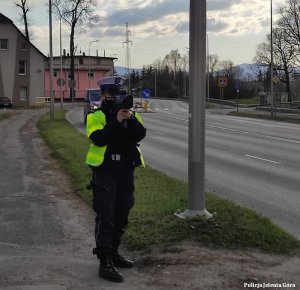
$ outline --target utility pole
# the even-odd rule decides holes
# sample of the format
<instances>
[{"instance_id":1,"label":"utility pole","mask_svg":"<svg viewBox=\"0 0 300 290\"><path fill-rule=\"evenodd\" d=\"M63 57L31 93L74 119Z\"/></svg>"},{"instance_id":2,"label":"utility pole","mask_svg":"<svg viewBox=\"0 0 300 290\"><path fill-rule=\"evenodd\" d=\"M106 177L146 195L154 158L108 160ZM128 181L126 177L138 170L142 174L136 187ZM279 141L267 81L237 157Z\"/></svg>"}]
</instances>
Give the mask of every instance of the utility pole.
<instances>
[{"instance_id":1,"label":"utility pole","mask_svg":"<svg viewBox=\"0 0 300 290\"><path fill-rule=\"evenodd\" d=\"M270 35L271 41L270 39L271 49L271 70L270 75L271 81L270 85L271 97L271 116L273 116L274 110L274 93L273 76L273 69L274 65L273 56L273 16L272 9L273 11L272 4L272 0L270 2L270 3L271 23L271 28Z\"/></svg>"},{"instance_id":2,"label":"utility pole","mask_svg":"<svg viewBox=\"0 0 300 290\"><path fill-rule=\"evenodd\" d=\"M131 92L131 70L130 72L131 63L130 46L132 46L132 42L133 43L129 38L131 32L128 27L128 22L126 22L126 39L123 43L123 48L125 43L126 45L125 58L125 62L126 72L128 79L128 94L132 93Z\"/></svg>"},{"instance_id":3,"label":"utility pole","mask_svg":"<svg viewBox=\"0 0 300 290\"><path fill-rule=\"evenodd\" d=\"M50 93L50 120L54 120L54 105L53 86L53 53L52 34L52 4L51 0L49 0L49 55L50 53L49 62L49 70L50 74L49 75Z\"/></svg>"},{"instance_id":4,"label":"utility pole","mask_svg":"<svg viewBox=\"0 0 300 290\"><path fill-rule=\"evenodd\" d=\"M211 219L212 215L205 209L205 109L206 87L206 0L190 0L190 17L189 64L190 95L189 104L189 124L188 181L189 192L188 193L188 209L181 213L175 215L183 219L191 217L200 216Z\"/></svg>"},{"instance_id":5,"label":"utility pole","mask_svg":"<svg viewBox=\"0 0 300 290\"><path fill-rule=\"evenodd\" d=\"M210 70L209 66L210 68L209 52L209 40L208 35L206 32L207 42L207 55L206 53L207 57L207 106L209 109L210 101L210 77L209 72L210 74Z\"/></svg>"}]
</instances>

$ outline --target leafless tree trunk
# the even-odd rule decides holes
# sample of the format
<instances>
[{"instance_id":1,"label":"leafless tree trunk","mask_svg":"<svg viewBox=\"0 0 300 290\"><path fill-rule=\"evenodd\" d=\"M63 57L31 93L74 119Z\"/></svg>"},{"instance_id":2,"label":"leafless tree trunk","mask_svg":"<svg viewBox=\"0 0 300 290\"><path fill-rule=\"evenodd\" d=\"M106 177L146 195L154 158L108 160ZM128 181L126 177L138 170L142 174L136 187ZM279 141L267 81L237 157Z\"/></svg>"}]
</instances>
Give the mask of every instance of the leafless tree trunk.
<instances>
[{"instance_id":1,"label":"leafless tree trunk","mask_svg":"<svg viewBox=\"0 0 300 290\"><path fill-rule=\"evenodd\" d=\"M15 5L23 11L19 13L20 19L20 20L24 25L25 36L28 40L29 42L30 38L29 29L29 24L27 15L30 10L31 10L28 5L27 2L27 0L20 0L19 2L15 2Z\"/></svg>"},{"instance_id":2,"label":"leafless tree trunk","mask_svg":"<svg viewBox=\"0 0 300 290\"><path fill-rule=\"evenodd\" d=\"M66 23L70 26L70 61L71 59L70 68L71 85L70 88L70 100L74 102L75 94L75 77L74 79L75 73L75 64L74 59L76 48L74 44L74 38L76 27L82 25L87 25L91 26L97 22L98 18L93 15L94 9L96 6L96 0L53 0L52 4L56 9L56 13L57 17L62 19Z\"/></svg>"},{"instance_id":3,"label":"leafless tree trunk","mask_svg":"<svg viewBox=\"0 0 300 290\"><path fill-rule=\"evenodd\" d=\"M279 9L280 18L277 23L280 28L284 29L285 33L285 37L291 46L297 47L297 48L294 52L294 53L297 57L298 65L300 61L300 0L287 0L285 4L282 5Z\"/></svg>"},{"instance_id":4,"label":"leafless tree trunk","mask_svg":"<svg viewBox=\"0 0 300 290\"><path fill-rule=\"evenodd\" d=\"M289 36L284 28L278 27L273 30L273 40L274 70L279 78L281 82L285 83L286 91L288 94L289 102L291 98L290 89L290 73L292 73L296 60L296 47L290 44L289 40ZM271 58L270 43L271 39L269 34L267 37L267 42L259 45L256 54L255 60L263 65L270 68L271 66Z\"/></svg>"}]
</instances>

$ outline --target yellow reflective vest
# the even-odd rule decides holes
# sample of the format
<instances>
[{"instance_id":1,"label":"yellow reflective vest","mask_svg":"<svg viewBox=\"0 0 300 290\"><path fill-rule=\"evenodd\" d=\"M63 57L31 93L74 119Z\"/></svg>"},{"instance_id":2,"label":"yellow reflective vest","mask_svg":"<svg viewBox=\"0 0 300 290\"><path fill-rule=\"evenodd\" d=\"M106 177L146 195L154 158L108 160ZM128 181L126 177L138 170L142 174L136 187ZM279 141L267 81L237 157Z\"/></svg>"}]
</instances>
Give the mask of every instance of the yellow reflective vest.
<instances>
[{"instance_id":1,"label":"yellow reflective vest","mask_svg":"<svg viewBox=\"0 0 300 290\"><path fill-rule=\"evenodd\" d=\"M98 130L102 130L106 124L106 117L104 113L100 110L99 110L95 112L87 115L87 120L86 131L88 138L94 131ZM101 147L98 146L92 143L91 142L90 146L86 159L86 163L91 166L95 167L99 166L103 163L107 147L106 145ZM139 150L141 167L145 167L144 159L140 149L137 145L137 147L138 152ZM135 113L135 117L142 125L142 120L140 116L136 111Z\"/></svg>"}]
</instances>

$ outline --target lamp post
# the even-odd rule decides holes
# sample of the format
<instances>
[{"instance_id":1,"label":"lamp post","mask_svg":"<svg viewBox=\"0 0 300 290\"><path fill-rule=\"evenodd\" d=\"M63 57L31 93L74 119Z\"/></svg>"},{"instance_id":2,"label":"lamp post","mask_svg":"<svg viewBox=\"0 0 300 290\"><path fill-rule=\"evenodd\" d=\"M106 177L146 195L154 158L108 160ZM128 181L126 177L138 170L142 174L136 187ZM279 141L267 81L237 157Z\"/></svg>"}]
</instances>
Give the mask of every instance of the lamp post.
<instances>
[{"instance_id":1,"label":"lamp post","mask_svg":"<svg viewBox=\"0 0 300 290\"><path fill-rule=\"evenodd\" d=\"M51 4L54 5L57 10L59 14L60 20L60 52L60 84L59 82L60 88L60 109L64 108L63 107L63 93L62 88L63 84L62 73L63 75L62 66L62 30L61 32L62 26L61 28L62 22L62 18L59 7L54 3Z\"/></svg>"},{"instance_id":2,"label":"lamp post","mask_svg":"<svg viewBox=\"0 0 300 290\"><path fill-rule=\"evenodd\" d=\"M90 76L91 70L90 55L90 47L92 43L95 43L99 41L100 40L93 40L95 41L91 41L89 44L89 65L88 74L89 88L90 90ZM89 93L90 95L90 92Z\"/></svg>"},{"instance_id":3,"label":"lamp post","mask_svg":"<svg viewBox=\"0 0 300 290\"><path fill-rule=\"evenodd\" d=\"M270 0L270 7L271 21L270 25L271 29L270 34L270 40L271 60L271 70L270 75L271 81L270 85L271 97L271 116L273 116L274 110L274 95L273 78L273 69L274 65L273 60L273 21L272 4L272 0Z\"/></svg>"},{"instance_id":4,"label":"lamp post","mask_svg":"<svg viewBox=\"0 0 300 290\"><path fill-rule=\"evenodd\" d=\"M53 86L53 53L52 34L52 4L51 0L49 0L49 57L49 68L50 74L49 78L50 94L50 120L54 120L54 105Z\"/></svg>"},{"instance_id":5,"label":"lamp post","mask_svg":"<svg viewBox=\"0 0 300 290\"><path fill-rule=\"evenodd\" d=\"M209 67L210 64L209 59L209 40L208 35L206 32L207 44L207 65L206 63L207 67L207 106L209 109L210 99L210 84Z\"/></svg>"},{"instance_id":6,"label":"lamp post","mask_svg":"<svg viewBox=\"0 0 300 290\"><path fill-rule=\"evenodd\" d=\"M175 215L184 219L189 217L202 216L209 219L213 216L205 209L205 109L206 87L206 45L205 41L206 35L206 1L190 0L190 19L189 72L190 85L189 90L189 126L188 171L188 182L189 186L188 201L188 209L181 213L176 213Z\"/></svg>"},{"instance_id":7,"label":"lamp post","mask_svg":"<svg viewBox=\"0 0 300 290\"><path fill-rule=\"evenodd\" d=\"M63 84L62 73L63 75L62 70L62 41L61 24L61 14L60 16L60 109L63 109L63 95L62 88Z\"/></svg>"}]
</instances>

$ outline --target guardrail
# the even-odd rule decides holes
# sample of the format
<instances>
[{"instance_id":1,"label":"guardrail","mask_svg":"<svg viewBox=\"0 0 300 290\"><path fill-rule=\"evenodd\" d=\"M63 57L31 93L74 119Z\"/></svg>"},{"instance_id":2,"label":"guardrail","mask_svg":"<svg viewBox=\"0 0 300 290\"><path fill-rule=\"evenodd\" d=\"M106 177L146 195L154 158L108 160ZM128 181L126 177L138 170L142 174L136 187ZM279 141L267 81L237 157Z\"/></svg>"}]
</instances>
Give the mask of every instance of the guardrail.
<instances>
[{"instance_id":1,"label":"guardrail","mask_svg":"<svg viewBox=\"0 0 300 290\"><path fill-rule=\"evenodd\" d=\"M50 98L45 96L38 96L40 97L36 97L36 99L35 106L38 107L46 107L50 102Z\"/></svg>"}]
</instances>

